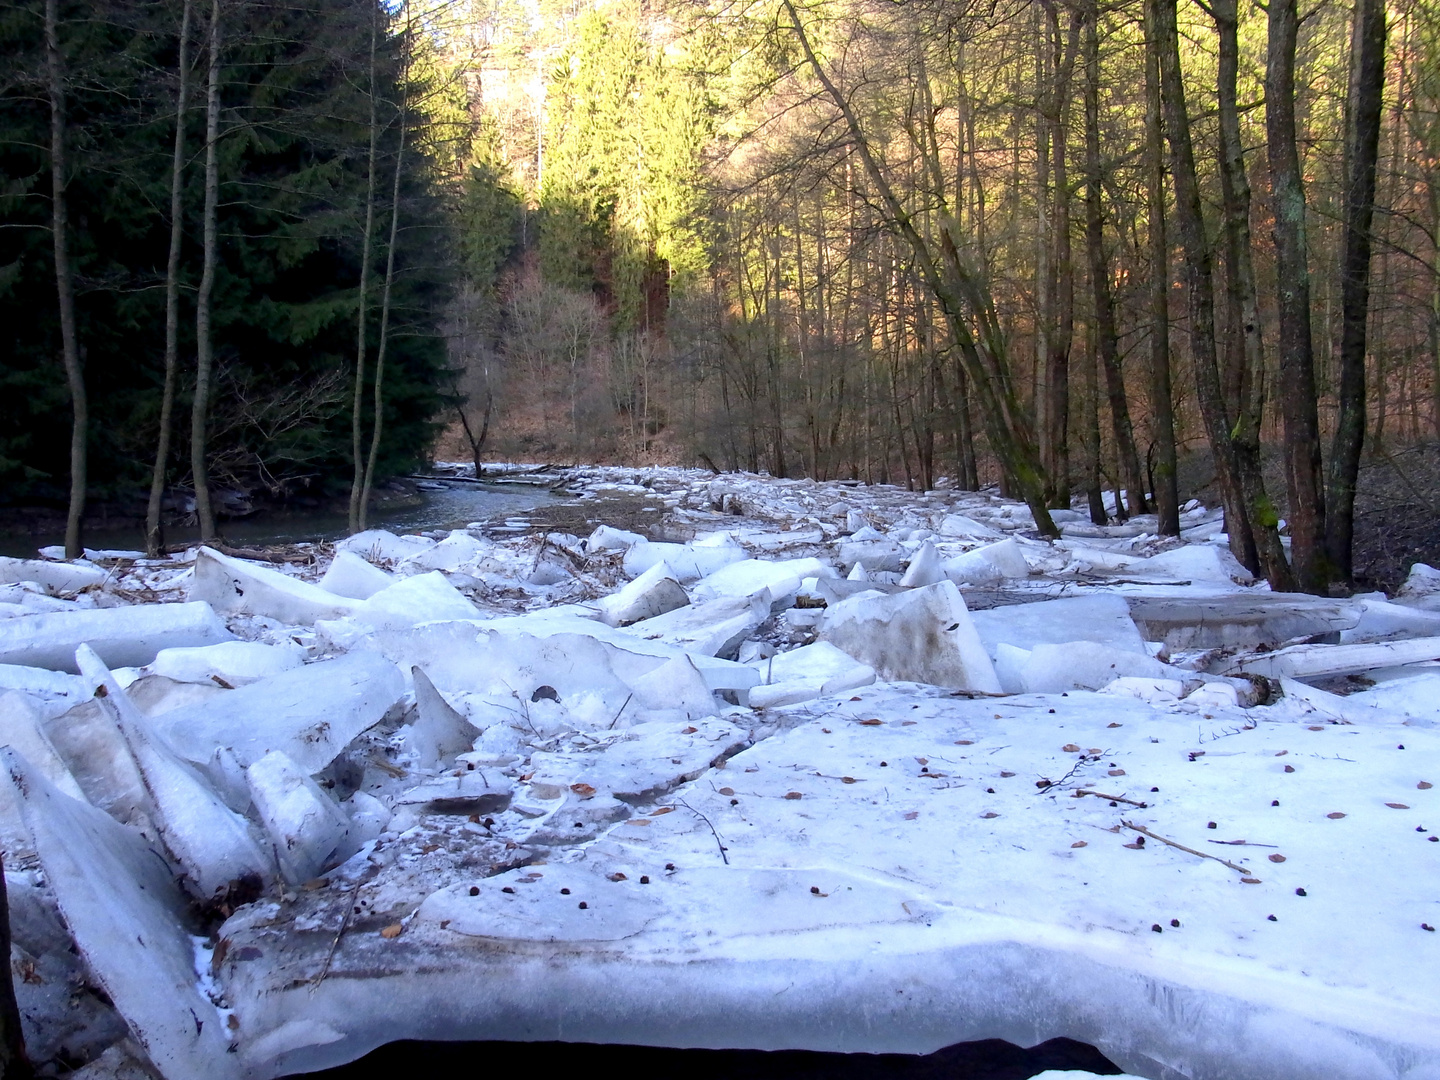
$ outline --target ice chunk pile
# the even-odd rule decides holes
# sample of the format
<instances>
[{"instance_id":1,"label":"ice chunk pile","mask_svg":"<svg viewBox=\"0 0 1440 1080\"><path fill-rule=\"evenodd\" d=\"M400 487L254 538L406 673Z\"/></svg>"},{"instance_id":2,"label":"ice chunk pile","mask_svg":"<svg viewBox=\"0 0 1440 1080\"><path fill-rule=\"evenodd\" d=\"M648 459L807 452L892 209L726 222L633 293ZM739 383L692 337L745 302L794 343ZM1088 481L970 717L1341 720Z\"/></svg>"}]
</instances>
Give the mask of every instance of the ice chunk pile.
<instances>
[{"instance_id":1,"label":"ice chunk pile","mask_svg":"<svg viewBox=\"0 0 1440 1080\"><path fill-rule=\"evenodd\" d=\"M1440 1076L1434 882L1440 825L1430 822L1440 709L1440 574L1420 565L1394 599L1293 597L1257 587L1213 539L1219 517L1193 505L1181 541L1152 537L1153 519L1102 528L1063 510L1064 540L1038 540L1027 509L988 494L596 467L564 477L597 516L590 536L467 528L406 537L379 530L259 562L204 547L175 560L0 560L0 834L15 881L18 962L77 995L23 982L36 1046L135 1052L167 1080L244 1074L257 1080L341 1063L393 1038L557 1038L686 1045L925 1051L969 1039L1081 1038L1139 1077L1405 1077ZM612 493L655 501L646 534L601 522Z\"/></svg>"}]
</instances>

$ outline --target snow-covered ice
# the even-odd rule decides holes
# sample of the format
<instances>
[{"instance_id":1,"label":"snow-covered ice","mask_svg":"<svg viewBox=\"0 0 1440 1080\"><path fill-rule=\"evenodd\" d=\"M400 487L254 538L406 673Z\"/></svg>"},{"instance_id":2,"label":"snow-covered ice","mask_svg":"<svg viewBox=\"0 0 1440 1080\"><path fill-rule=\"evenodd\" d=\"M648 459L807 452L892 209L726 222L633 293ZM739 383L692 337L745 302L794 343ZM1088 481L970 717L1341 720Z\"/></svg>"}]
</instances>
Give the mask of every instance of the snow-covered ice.
<instances>
[{"instance_id":1,"label":"snow-covered ice","mask_svg":"<svg viewBox=\"0 0 1440 1080\"><path fill-rule=\"evenodd\" d=\"M1424 1080L1440 1074L1440 889L1440 574L1418 564L1395 597L1320 598L1270 593L1214 542L1220 515L1188 505L1181 540L1155 538L1153 517L1097 528L1081 510L1057 513L1064 539L1040 540L1026 508L991 495L649 469L589 468L564 473L582 503L645 492L664 506L644 535L600 523L588 538L474 528L416 537L375 530L274 566L203 549L179 559L0 562L0 827L15 898L17 963L100 991L85 998L23 985L37 1045L144 1057L167 1080L241 1075L256 1080L338 1064L395 1039L554 1039L690 1046L925 1052L966 1040L1075 1038L1149 1080Z\"/></svg>"}]
</instances>

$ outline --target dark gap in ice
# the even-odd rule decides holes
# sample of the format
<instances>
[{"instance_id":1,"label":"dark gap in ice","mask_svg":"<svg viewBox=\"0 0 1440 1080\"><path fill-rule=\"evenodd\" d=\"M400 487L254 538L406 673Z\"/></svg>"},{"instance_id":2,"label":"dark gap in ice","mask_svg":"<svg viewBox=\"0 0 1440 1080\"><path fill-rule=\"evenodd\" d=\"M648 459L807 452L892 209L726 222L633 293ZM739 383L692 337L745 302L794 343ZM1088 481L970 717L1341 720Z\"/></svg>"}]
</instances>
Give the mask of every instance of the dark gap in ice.
<instances>
[{"instance_id":1,"label":"dark gap in ice","mask_svg":"<svg viewBox=\"0 0 1440 1080\"><path fill-rule=\"evenodd\" d=\"M483 1065L487 1072L562 1076L607 1074L697 1080L1024 1080L1049 1070L1083 1070L1104 1076L1123 1072L1092 1046L1067 1038L1055 1038L1027 1049L999 1039L959 1043L928 1055L847 1053L794 1050L777 1051L686 1049L556 1042L434 1042L402 1041L384 1045L357 1061L308 1076L328 1080L355 1080L360 1077L415 1075L458 1075Z\"/></svg>"}]
</instances>

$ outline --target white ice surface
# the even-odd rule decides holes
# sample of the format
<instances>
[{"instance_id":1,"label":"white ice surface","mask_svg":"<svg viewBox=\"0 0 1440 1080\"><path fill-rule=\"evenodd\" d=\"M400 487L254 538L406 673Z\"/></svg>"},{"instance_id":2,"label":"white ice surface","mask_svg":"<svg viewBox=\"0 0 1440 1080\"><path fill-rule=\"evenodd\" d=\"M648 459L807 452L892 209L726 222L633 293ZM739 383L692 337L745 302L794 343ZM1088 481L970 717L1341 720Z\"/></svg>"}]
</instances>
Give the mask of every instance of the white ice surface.
<instances>
[{"instance_id":1,"label":"white ice surface","mask_svg":"<svg viewBox=\"0 0 1440 1080\"><path fill-rule=\"evenodd\" d=\"M179 682L217 684L217 678L234 687L250 683L300 666L306 658L306 650L292 642L272 645L261 642L230 641L208 646L164 649L160 651L149 666L151 672Z\"/></svg>"},{"instance_id":2,"label":"white ice surface","mask_svg":"<svg viewBox=\"0 0 1440 1080\"><path fill-rule=\"evenodd\" d=\"M75 648L83 643L88 644L110 667L141 666L152 662L159 651L166 648L211 645L232 639L232 635L207 603L142 605L38 614L0 621L0 665L22 665L75 673Z\"/></svg>"},{"instance_id":3,"label":"white ice surface","mask_svg":"<svg viewBox=\"0 0 1440 1080\"><path fill-rule=\"evenodd\" d=\"M317 620L338 618L355 610L358 602L262 565L226 555L207 547L201 547L197 553L188 595L191 601L207 601L217 612L266 616L285 624L312 623Z\"/></svg>"}]
</instances>

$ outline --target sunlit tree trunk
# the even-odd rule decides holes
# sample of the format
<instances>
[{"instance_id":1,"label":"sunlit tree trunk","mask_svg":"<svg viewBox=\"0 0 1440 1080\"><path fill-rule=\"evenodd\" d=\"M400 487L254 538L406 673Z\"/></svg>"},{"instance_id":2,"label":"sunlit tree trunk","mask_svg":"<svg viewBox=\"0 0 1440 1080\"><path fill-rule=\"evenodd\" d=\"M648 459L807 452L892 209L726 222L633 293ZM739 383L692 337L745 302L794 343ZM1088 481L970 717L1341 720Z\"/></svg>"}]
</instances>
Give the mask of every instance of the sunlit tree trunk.
<instances>
[{"instance_id":1,"label":"sunlit tree trunk","mask_svg":"<svg viewBox=\"0 0 1440 1080\"><path fill-rule=\"evenodd\" d=\"M1272 582L1286 582L1290 577L1287 558L1278 533L1278 515L1266 491L1261 468L1260 433L1265 396L1264 359L1251 246L1250 218L1251 196L1239 123L1237 84L1239 54L1237 0L1217 0L1210 9L1218 31L1218 100L1223 241L1225 250L1228 321L1226 339L1236 369L1227 375L1227 397L1234 402L1234 412L1228 414L1241 488L1244 495L1261 572Z\"/></svg>"},{"instance_id":2,"label":"sunlit tree trunk","mask_svg":"<svg viewBox=\"0 0 1440 1080\"><path fill-rule=\"evenodd\" d=\"M1306 592L1324 593L1332 576L1325 546L1325 512L1311 326L1305 201L1296 140L1294 105L1294 64L1299 22L1297 0L1272 0L1269 6L1266 82L1266 123L1277 260L1276 272L1279 322L1278 344L1281 411L1283 422L1292 563L1297 585Z\"/></svg>"},{"instance_id":3,"label":"sunlit tree trunk","mask_svg":"<svg viewBox=\"0 0 1440 1080\"><path fill-rule=\"evenodd\" d=\"M44 18L50 122L50 154L52 197L51 221L57 301L61 333L62 359L72 406L72 426L70 446L70 490L65 539L66 558L77 558L82 555L81 530L86 500L87 478L88 402L80 356L74 301L74 287L69 255L69 212L67 194L67 132L65 67L59 41L58 0L46 0Z\"/></svg>"},{"instance_id":4,"label":"sunlit tree trunk","mask_svg":"<svg viewBox=\"0 0 1440 1080\"><path fill-rule=\"evenodd\" d=\"M1175 0L1148 0L1157 46L1165 130L1170 150L1170 164L1176 197L1174 219L1184 253L1189 298L1191 355L1196 379L1198 403L1214 459L1232 552L1252 573L1259 570L1245 499L1240 484L1236 456L1225 411L1217 361L1212 262L1205 229L1180 60Z\"/></svg>"},{"instance_id":5,"label":"sunlit tree trunk","mask_svg":"<svg viewBox=\"0 0 1440 1080\"><path fill-rule=\"evenodd\" d=\"M146 551L151 558L161 556L163 544L161 508L171 441L173 404L178 373L179 296L180 259L183 236L183 177L185 157L185 128L188 98L190 29L193 6L191 0L183 0L177 67L178 80L176 117L171 166L170 231L166 278L165 370L156 454L147 508L146 527Z\"/></svg>"},{"instance_id":6,"label":"sunlit tree trunk","mask_svg":"<svg viewBox=\"0 0 1440 1080\"><path fill-rule=\"evenodd\" d=\"M1150 314L1149 382L1153 449L1153 495L1157 503L1159 535L1178 535L1180 531L1174 415L1171 381L1169 334L1169 244L1166 227L1164 169L1164 147L1157 37L1155 32L1153 4L1145 3L1146 179L1150 269L1148 287Z\"/></svg>"},{"instance_id":7,"label":"sunlit tree trunk","mask_svg":"<svg viewBox=\"0 0 1440 1080\"><path fill-rule=\"evenodd\" d=\"M1127 488L1130 514L1137 515L1146 512L1145 483L1136 446L1121 370L1114 300L1110 288L1110 268L1104 249L1099 127L1099 93L1100 81L1098 27L1099 12L1098 5L1091 7L1086 19L1084 65L1086 212L1086 248L1094 310L1097 353L1105 378L1112 433L1121 475ZM1122 515L1117 492L1117 517Z\"/></svg>"},{"instance_id":8,"label":"sunlit tree trunk","mask_svg":"<svg viewBox=\"0 0 1440 1080\"><path fill-rule=\"evenodd\" d=\"M1327 495L1326 540L1330 559L1338 576L1347 583L1353 576L1354 501L1366 421L1365 362L1371 252L1371 236L1383 94L1386 29L1385 0L1356 0L1349 131L1347 135L1349 169L1346 181L1344 250L1341 259L1341 338L1339 354L1339 410L1331 455Z\"/></svg>"}]
</instances>

